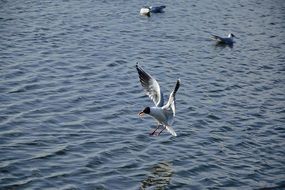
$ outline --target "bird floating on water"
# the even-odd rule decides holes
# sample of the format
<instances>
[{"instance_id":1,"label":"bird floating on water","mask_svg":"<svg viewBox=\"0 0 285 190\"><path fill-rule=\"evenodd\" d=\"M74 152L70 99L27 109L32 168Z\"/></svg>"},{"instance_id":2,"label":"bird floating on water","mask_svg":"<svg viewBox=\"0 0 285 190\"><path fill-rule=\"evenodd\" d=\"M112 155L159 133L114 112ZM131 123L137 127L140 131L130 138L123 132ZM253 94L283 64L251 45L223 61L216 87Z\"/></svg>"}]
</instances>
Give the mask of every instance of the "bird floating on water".
<instances>
[{"instance_id":1,"label":"bird floating on water","mask_svg":"<svg viewBox=\"0 0 285 190\"><path fill-rule=\"evenodd\" d=\"M175 86L174 90L171 93L169 97L168 101L164 106L164 101L163 94L160 89L159 83L157 82L155 78L154 78L140 67L138 63L137 62L136 67L136 68L138 72L140 81L146 93L153 101L155 105L155 106L150 107L146 107L142 110L144 111L139 112L139 116L143 117L143 115L147 114L151 116L158 122L158 126L157 127L154 131L149 134L152 135L156 135L154 134L160 135L160 133L166 129L170 133L174 136L178 136L177 135L174 130L171 126L174 120L176 108L175 103L175 96L180 86L181 81L178 79ZM161 127L159 126L163 126L163 129L159 132L155 132Z\"/></svg>"},{"instance_id":2,"label":"bird floating on water","mask_svg":"<svg viewBox=\"0 0 285 190\"><path fill-rule=\"evenodd\" d=\"M233 45L234 42L235 44L234 38L235 38L237 37L233 34L231 33L229 33L228 37L222 37L215 35L212 34L213 40L214 40L218 43L222 44Z\"/></svg>"},{"instance_id":3,"label":"bird floating on water","mask_svg":"<svg viewBox=\"0 0 285 190\"><path fill-rule=\"evenodd\" d=\"M145 6L141 8L140 13L142 15L150 16L150 13L162 13L164 12L164 8L166 8L166 6L162 5L164 6Z\"/></svg>"}]
</instances>

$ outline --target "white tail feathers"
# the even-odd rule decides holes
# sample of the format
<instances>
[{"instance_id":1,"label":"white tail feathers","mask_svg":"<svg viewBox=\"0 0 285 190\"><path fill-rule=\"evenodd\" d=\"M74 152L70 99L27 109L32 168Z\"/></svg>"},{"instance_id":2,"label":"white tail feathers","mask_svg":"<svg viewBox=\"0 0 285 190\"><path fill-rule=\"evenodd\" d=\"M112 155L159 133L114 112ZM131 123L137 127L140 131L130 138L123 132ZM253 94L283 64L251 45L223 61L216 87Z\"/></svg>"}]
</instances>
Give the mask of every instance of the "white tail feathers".
<instances>
[{"instance_id":1,"label":"white tail feathers","mask_svg":"<svg viewBox=\"0 0 285 190\"><path fill-rule=\"evenodd\" d=\"M177 135L174 130L171 126L166 126L167 131L173 135L173 136L177 136Z\"/></svg>"}]
</instances>

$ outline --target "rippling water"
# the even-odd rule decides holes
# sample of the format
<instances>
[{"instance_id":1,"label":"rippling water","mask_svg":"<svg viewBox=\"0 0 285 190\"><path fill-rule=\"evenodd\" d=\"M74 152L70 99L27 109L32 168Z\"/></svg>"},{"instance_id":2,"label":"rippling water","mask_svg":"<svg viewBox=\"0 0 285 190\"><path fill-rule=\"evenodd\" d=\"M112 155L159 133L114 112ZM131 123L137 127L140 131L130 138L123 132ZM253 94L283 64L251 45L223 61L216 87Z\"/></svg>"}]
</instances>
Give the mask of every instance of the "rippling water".
<instances>
[{"instance_id":1,"label":"rippling water","mask_svg":"<svg viewBox=\"0 0 285 190\"><path fill-rule=\"evenodd\" d=\"M284 32L285 4L283 0L269 1L247 0L233 1L224 0L206 1L150 1L147 3L163 4L167 6L165 14L156 14L148 18L138 15L140 7L147 4L146 1L113 1L93 0L75 1L71 0L53 1L49 0L37 1L7 1L1 0L0 6L0 189L258 189L267 188L280 189L285 188L285 98L284 93L285 75ZM182 84L177 95L177 117L173 127L179 136L173 137L167 133L152 138L148 134L156 124L151 118L139 119L137 113L145 106L153 105L140 86L135 66L137 61L159 81L165 94L169 94L173 87L177 78L181 78ZM225 35L231 31L239 38L233 48L215 45L209 38L211 33Z\"/></svg>"}]
</instances>

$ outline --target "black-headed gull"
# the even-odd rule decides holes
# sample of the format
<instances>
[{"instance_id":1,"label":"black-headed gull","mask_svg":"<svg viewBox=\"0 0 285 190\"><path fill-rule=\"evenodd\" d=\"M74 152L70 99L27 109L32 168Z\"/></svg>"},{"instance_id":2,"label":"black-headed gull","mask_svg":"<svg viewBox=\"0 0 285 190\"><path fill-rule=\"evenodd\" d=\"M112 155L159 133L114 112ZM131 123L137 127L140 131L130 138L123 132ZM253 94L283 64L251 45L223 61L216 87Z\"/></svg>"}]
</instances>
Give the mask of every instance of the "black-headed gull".
<instances>
[{"instance_id":1,"label":"black-headed gull","mask_svg":"<svg viewBox=\"0 0 285 190\"><path fill-rule=\"evenodd\" d=\"M158 126L157 127L150 135L158 134L159 135L163 130L167 129L167 131L171 133L173 136L177 136L177 135L174 130L171 126L174 120L176 107L175 106L175 95L178 90L180 86L180 79L177 80L174 90L171 93L169 97L168 101L164 106L164 100L163 95L160 89L159 83L151 75L144 71L142 67L141 68L137 62L136 67L136 68L138 72L140 81L146 93L153 101L155 105L156 106L150 107L145 107L139 114L139 116L144 116L142 115L147 114L151 116L158 122ZM155 132L159 129L160 125L162 125L163 129L158 133Z\"/></svg>"},{"instance_id":2,"label":"black-headed gull","mask_svg":"<svg viewBox=\"0 0 285 190\"><path fill-rule=\"evenodd\" d=\"M236 39L236 36L234 35L235 34L229 33L228 37L222 37L215 35L212 34L214 40L218 43L224 44L233 45L234 41L234 36Z\"/></svg>"},{"instance_id":3,"label":"black-headed gull","mask_svg":"<svg viewBox=\"0 0 285 190\"><path fill-rule=\"evenodd\" d=\"M166 6L162 5L164 6L145 6L140 9L140 14L143 15L150 16L150 13L162 13L164 12L164 8L166 8Z\"/></svg>"}]
</instances>

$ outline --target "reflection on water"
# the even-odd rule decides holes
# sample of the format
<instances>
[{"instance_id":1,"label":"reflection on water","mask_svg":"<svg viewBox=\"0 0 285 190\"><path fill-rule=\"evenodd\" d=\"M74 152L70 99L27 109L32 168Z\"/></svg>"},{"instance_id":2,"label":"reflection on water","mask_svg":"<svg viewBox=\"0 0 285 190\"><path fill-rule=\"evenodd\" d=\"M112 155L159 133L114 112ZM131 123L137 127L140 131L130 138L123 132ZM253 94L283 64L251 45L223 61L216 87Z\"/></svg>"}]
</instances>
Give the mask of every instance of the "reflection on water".
<instances>
[{"instance_id":1,"label":"reflection on water","mask_svg":"<svg viewBox=\"0 0 285 190\"><path fill-rule=\"evenodd\" d=\"M169 161L165 161L154 165L151 169L151 173L147 177L146 179L142 181L141 188L140 188L141 190L146 189L164 189L169 183L171 179L173 171L172 170L172 163L168 162Z\"/></svg>"}]
</instances>

